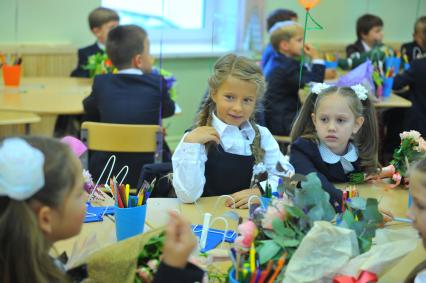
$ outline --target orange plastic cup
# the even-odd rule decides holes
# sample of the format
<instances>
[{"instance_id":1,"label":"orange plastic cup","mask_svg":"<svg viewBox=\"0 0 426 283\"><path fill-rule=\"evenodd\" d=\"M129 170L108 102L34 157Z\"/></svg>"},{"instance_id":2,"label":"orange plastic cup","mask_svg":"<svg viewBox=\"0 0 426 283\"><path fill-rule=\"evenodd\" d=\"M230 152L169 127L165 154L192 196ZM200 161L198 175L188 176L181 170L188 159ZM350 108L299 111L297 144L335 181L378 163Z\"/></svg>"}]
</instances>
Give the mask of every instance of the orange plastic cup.
<instances>
[{"instance_id":1,"label":"orange plastic cup","mask_svg":"<svg viewBox=\"0 0 426 283\"><path fill-rule=\"evenodd\" d=\"M20 82L21 72L21 66L19 65L4 65L2 68L3 77L4 85L7 86L11 86L15 87L19 86Z\"/></svg>"}]
</instances>

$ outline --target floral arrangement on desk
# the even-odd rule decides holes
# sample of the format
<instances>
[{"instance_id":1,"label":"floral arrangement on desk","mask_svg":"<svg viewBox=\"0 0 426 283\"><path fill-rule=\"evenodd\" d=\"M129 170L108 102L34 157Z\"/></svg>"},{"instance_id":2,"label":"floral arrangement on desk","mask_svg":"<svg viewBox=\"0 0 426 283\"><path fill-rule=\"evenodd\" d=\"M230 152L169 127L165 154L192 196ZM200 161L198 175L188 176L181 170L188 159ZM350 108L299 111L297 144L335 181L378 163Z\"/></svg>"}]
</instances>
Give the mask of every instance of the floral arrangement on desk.
<instances>
[{"instance_id":1,"label":"floral arrangement on desk","mask_svg":"<svg viewBox=\"0 0 426 283\"><path fill-rule=\"evenodd\" d=\"M374 256L378 250L373 244L373 240L379 227L383 226L383 218L378 208L378 203L376 199L364 199L358 196L356 189L352 188L344 191L344 196L342 200L343 210L342 214L336 214L329 202L329 195L322 189L320 180L314 172L302 179L301 188L294 186L301 177L284 178L282 183L286 194L289 198L275 198L266 209L257 208L249 220L239 225L238 229L240 234L231 250L231 257L233 264L230 274L230 282L276 282L311 282L328 278L330 283L333 279L339 279L339 274L353 276L360 274L369 278L377 278L376 274L367 271L362 272L363 268L358 264L351 264L361 258L366 255L370 256L370 250L374 247ZM370 270L377 272L382 270L400 257L381 255L385 262L378 268ZM398 250L398 256L406 253L405 246ZM321 258L321 253L327 254L330 259L325 260ZM340 264L328 265L328 261L336 261ZM369 260L377 265L377 260ZM384 250L379 250L380 253L386 254ZM352 263L346 267L345 263ZM328 235L323 239L324 234Z\"/></svg>"},{"instance_id":2,"label":"floral arrangement on desk","mask_svg":"<svg viewBox=\"0 0 426 283\"><path fill-rule=\"evenodd\" d=\"M89 71L90 79L97 75L104 74L113 73L117 73L117 68L113 66L112 62L108 57L106 53L98 53L93 55L88 58L88 63L83 68ZM175 85L176 81L175 76L170 72L162 68L158 68L154 67L152 70L152 73L162 75L166 81L166 86L170 94L171 99L176 102L177 94Z\"/></svg>"},{"instance_id":3,"label":"floral arrangement on desk","mask_svg":"<svg viewBox=\"0 0 426 283\"><path fill-rule=\"evenodd\" d=\"M408 178L408 169L411 163L418 160L426 155L426 142L423 138L419 132L412 130L408 132L406 131L400 134L401 142L399 147L394 151L392 160L390 163L390 165L382 169L381 178L391 178L394 183L394 186L398 186L400 183L407 185L408 181L407 176Z\"/></svg>"}]
</instances>

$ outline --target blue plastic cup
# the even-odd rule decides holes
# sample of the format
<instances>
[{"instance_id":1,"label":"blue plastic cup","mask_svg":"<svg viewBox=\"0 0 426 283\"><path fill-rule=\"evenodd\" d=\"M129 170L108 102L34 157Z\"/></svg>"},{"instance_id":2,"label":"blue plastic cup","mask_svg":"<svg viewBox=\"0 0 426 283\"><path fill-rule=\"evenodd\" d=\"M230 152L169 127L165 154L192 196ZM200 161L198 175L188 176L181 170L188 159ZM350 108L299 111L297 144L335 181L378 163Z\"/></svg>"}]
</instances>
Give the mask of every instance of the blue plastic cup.
<instances>
[{"instance_id":1,"label":"blue plastic cup","mask_svg":"<svg viewBox=\"0 0 426 283\"><path fill-rule=\"evenodd\" d=\"M337 61L325 61L325 68L328 69L336 69L338 65Z\"/></svg>"},{"instance_id":2,"label":"blue plastic cup","mask_svg":"<svg viewBox=\"0 0 426 283\"><path fill-rule=\"evenodd\" d=\"M392 90L393 83L394 79L394 77L388 77L390 78L385 78L383 82L383 86L382 97L385 98L386 98L390 97Z\"/></svg>"},{"instance_id":3,"label":"blue plastic cup","mask_svg":"<svg viewBox=\"0 0 426 283\"><path fill-rule=\"evenodd\" d=\"M262 207L265 208L267 208L271 202L271 198L264 197L260 197Z\"/></svg>"},{"instance_id":4,"label":"blue plastic cup","mask_svg":"<svg viewBox=\"0 0 426 283\"><path fill-rule=\"evenodd\" d=\"M238 283L240 282L236 280L235 277L235 268L234 270L233 268L229 274L229 283Z\"/></svg>"},{"instance_id":5,"label":"blue plastic cup","mask_svg":"<svg viewBox=\"0 0 426 283\"><path fill-rule=\"evenodd\" d=\"M385 65L386 69L394 68L394 72L395 74L399 72L400 67L401 63L401 58L395 57L387 57L385 60Z\"/></svg>"},{"instance_id":6,"label":"blue plastic cup","mask_svg":"<svg viewBox=\"0 0 426 283\"><path fill-rule=\"evenodd\" d=\"M114 207L115 215L115 222L117 242L143 233L146 216L147 205L145 205L126 208L120 208L116 206ZM137 199L137 197L131 196L130 199Z\"/></svg>"}]
</instances>

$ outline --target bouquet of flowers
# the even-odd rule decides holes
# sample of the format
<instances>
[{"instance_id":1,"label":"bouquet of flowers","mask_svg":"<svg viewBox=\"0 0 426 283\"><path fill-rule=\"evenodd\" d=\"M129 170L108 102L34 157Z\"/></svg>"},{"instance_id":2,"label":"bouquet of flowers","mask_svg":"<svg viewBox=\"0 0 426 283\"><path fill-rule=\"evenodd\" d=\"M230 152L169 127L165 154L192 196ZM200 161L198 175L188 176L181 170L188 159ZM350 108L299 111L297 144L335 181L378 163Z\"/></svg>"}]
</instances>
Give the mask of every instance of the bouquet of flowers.
<instances>
[{"instance_id":1,"label":"bouquet of flowers","mask_svg":"<svg viewBox=\"0 0 426 283\"><path fill-rule=\"evenodd\" d=\"M422 138L420 133L416 131L412 130L408 132L406 131L400 134L401 142L400 146L394 151L393 158L389 166L382 169L381 178L391 178L397 187L401 183L407 184L408 170L410 164L426 155L426 141Z\"/></svg>"},{"instance_id":2,"label":"bouquet of flowers","mask_svg":"<svg viewBox=\"0 0 426 283\"><path fill-rule=\"evenodd\" d=\"M345 211L341 214L336 214L332 206L329 202L329 195L322 188L321 182L314 172L305 177L297 176L285 178L283 182L286 198L275 198L266 209L257 208L249 220L239 225L238 230L240 235L235 242L235 249L230 253L234 264L229 277L240 282L258 276L272 278L271 282L279 282L283 279L287 280L288 266L292 265L294 255L298 253L299 248L302 243L306 242L305 237L311 233L311 229L319 222L329 223L332 229L338 229L344 233L352 235L353 242L349 247L356 251L348 259L368 251L372 246L376 231L383 223L383 218L378 209L378 202L374 199L362 199L353 188L345 192L341 203ZM305 270L310 268L309 261L303 263ZM298 257L296 264L298 269L302 259ZM297 180L302 180L300 188L296 186ZM323 247L333 251L332 246ZM316 244L308 240L310 246ZM325 231L318 229L320 234ZM333 238L334 242L340 239Z\"/></svg>"},{"instance_id":3,"label":"bouquet of flowers","mask_svg":"<svg viewBox=\"0 0 426 283\"><path fill-rule=\"evenodd\" d=\"M108 57L106 53L98 53L89 57L87 65L84 66L83 69L88 70L90 78L92 78L97 75L111 73L115 73L117 70L112 64L111 60Z\"/></svg>"},{"instance_id":4,"label":"bouquet of flowers","mask_svg":"<svg viewBox=\"0 0 426 283\"><path fill-rule=\"evenodd\" d=\"M113 66L112 62L108 57L106 53L98 53L93 55L88 58L88 63L83 68L89 71L90 79L97 75L104 74L113 73L117 73L117 68ZM158 74L163 76L166 82L166 86L170 94L171 99L176 102L177 94L175 85L176 81L175 76L170 72L162 68L160 69L155 67L151 70L153 74Z\"/></svg>"}]
</instances>

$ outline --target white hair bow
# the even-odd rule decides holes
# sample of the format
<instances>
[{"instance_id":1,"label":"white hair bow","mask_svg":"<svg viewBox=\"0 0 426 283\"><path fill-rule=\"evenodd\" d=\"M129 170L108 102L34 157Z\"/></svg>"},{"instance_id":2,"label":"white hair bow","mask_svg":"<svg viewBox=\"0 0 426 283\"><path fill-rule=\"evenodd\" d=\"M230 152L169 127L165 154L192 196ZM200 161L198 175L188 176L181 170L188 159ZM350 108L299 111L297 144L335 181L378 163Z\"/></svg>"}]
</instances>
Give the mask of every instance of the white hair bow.
<instances>
[{"instance_id":1,"label":"white hair bow","mask_svg":"<svg viewBox=\"0 0 426 283\"><path fill-rule=\"evenodd\" d=\"M45 158L41 151L33 147L21 138L9 138L4 140L0 148L0 196L7 196L16 200L24 200L29 198L39 191L44 185L44 176L43 167Z\"/></svg>"},{"instance_id":2,"label":"white hair bow","mask_svg":"<svg viewBox=\"0 0 426 283\"><path fill-rule=\"evenodd\" d=\"M350 87L355 93L360 100L363 101L367 99L368 97L368 91L364 86L360 84L357 84ZM318 95L322 94L324 90L334 86L326 83L315 83L312 85L311 92L314 93Z\"/></svg>"}]
</instances>

